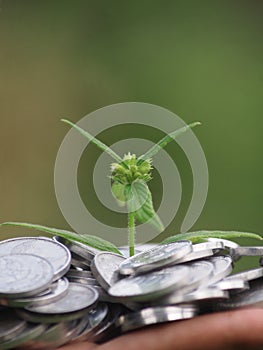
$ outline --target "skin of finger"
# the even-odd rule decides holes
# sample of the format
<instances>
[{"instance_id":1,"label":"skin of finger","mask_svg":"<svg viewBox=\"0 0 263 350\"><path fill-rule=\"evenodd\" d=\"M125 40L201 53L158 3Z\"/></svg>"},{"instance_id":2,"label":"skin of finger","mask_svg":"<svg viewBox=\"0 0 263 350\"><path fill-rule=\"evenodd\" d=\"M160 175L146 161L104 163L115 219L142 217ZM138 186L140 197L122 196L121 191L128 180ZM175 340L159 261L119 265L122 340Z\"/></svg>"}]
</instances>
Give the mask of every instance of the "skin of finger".
<instances>
[{"instance_id":1,"label":"skin of finger","mask_svg":"<svg viewBox=\"0 0 263 350\"><path fill-rule=\"evenodd\" d=\"M179 322L161 325L130 333L119 337L99 347L99 350L136 350L140 349L147 350L203 350L203 349L216 350L249 349L263 349L263 309L244 309L242 310L230 311L200 316L195 318ZM84 347L77 350L90 350Z\"/></svg>"},{"instance_id":2,"label":"skin of finger","mask_svg":"<svg viewBox=\"0 0 263 350\"><path fill-rule=\"evenodd\" d=\"M75 343L64 346L59 348L59 350L94 350L98 348L99 346L99 345L89 342L82 342L78 343Z\"/></svg>"}]
</instances>

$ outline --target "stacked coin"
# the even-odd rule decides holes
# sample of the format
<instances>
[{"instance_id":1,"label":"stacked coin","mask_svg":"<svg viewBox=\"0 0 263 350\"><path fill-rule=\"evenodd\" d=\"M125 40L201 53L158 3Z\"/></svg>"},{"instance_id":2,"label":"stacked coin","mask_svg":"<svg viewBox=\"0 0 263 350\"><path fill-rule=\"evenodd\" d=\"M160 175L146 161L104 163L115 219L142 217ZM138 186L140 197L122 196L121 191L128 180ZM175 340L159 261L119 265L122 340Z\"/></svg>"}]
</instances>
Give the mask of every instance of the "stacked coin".
<instances>
[{"instance_id":1,"label":"stacked coin","mask_svg":"<svg viewBox=\"0 0 263 350\"><path fill-rule=\"evenodd\" d=\"M231 275L234 263L243 256L263 256L263 247L241 247L234 242L218 239L209 239L205 243L193 244L187 240L163 245L144 245L137 248L137 254L127 259L127 247L119 248L123 255L99 251L80 243L71 241L58 237L51 239L43 237L24 237L0 241L0 349L12 349L17 347L29 349L53 349L69 342L89 341L100 343L126 332L151 325L191 318L203 313L249 306L263 306L263 266Z\"/></svg>"}]
</instances>

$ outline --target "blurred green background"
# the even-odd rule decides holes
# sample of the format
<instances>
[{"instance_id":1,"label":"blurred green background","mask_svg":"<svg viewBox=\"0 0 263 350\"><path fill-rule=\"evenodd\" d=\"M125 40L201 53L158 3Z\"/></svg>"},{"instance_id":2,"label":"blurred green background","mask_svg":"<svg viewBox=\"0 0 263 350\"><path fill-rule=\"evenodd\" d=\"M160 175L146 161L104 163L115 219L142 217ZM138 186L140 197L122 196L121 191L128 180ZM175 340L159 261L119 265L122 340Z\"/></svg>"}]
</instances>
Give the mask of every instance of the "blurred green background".
<instances>
[{"instance_id":1,"label":"blurred green background","mask_svg":"<svg viewBox=\"0 0 263 350\"><path fill-rule=\"evenodd\" d=\"M67 117L76 122L91 111L110 104L129 101L147 102L165 107L178 115L187 122L198 120L204 125L194 130L205 152L209 166L210 182L208 198L202 214L193 229L232 229L261 233L262 226L263 172L262 156L263 104L263 24L262 20L263 2L258 0L242 1L117 1L59 0L55 1L3 0L1 4L0 21L0 80L1 152L0 213L1 221L13 220L40 223L56 227L69 228L57 205L53 183L54 164L59 145L69 129L58 120L62 117ZM162 237L178 231L191 194L191 172L183 154L173 144L166 149L177 159L184 186L183 201L178 215ZM88 160L85 156L80 168L79 182L85 203L95 211L102 206L87 188L88 177L92 175L91 166L99 155L99 151L91 147ZM99 136L105 142L112 143L128 136L126 129L113 129ZM102 208L100 213L103 221L118 225L124 220L112 214ZM133 137L144 136L155 141L162 135L153 130L149 133L135 128ZM1 228L1 239L29 232L23 230ZM158 193L158 180L151 188ZM159 193L154 200L158 206Z\"/></svg>"}]
</instances>

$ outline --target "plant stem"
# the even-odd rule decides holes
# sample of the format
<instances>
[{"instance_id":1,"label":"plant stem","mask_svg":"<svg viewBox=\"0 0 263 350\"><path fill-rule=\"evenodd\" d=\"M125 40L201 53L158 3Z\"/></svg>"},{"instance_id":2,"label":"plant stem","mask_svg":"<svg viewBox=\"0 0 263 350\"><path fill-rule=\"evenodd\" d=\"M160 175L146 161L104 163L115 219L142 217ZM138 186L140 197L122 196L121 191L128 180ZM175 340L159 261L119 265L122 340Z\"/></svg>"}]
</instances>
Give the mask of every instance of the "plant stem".
<instances>
[{"instance_id":1,"label":"plant stem","mask_svg":"<svg viewBox=\"0 0 263 350\"><path fill-rule=\"evenodd\" d=\"M128 220L129 238L129 252L130 256L132 256L134 255L135 237L135 219L134 214L133 212L129 212L128 215Z\"/></svg>"}]
</instances>

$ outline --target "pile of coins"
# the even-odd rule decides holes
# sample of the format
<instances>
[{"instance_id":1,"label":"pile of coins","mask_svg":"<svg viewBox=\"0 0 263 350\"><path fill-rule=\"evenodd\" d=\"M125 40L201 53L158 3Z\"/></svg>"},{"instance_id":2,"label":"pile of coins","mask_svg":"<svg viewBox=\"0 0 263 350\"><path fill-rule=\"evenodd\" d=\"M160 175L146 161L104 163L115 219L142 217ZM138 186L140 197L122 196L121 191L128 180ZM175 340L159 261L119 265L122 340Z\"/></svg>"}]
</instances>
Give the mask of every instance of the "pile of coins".
<instances>
[{"instance_id":1,"label":"pile of coins","mask_svg":"<svg viewBox=\"0 0 263 350\"><path fill-rule=\"evenodd\" d=\"M5 240L0 243L0 349L22 348L27 349L54 349L64 344L85 341L101 343L126 332L152 325L186 319L205 313L242 307L263 305L263 266L231 275L234 264L241 256L263 256L263 247L242 247L231 241L212 238L203 243L195 244L185 240L163 245L141 245L133 257L127 258L128 248L120 248L122 255L109 252L102 252L77 242L72 242L60 237L24 237Z\"/></svg>"}]
</instances>

